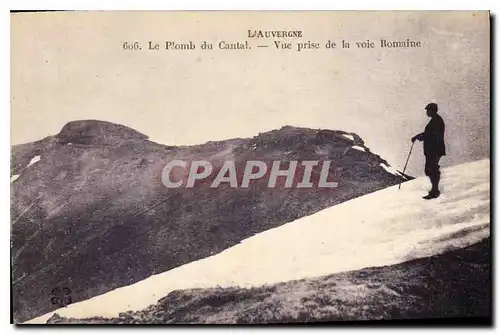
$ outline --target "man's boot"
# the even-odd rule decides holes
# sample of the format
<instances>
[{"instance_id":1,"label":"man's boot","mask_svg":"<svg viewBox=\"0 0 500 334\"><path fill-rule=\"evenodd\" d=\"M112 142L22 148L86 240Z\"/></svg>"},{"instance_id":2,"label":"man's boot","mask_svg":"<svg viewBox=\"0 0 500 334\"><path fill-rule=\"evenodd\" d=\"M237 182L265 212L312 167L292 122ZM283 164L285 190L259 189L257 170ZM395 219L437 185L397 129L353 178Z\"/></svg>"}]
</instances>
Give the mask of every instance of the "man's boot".
<instances>
[{"instance_id":1,"label":"man's boot","mask_svg":"<svg viewBox=\"0 0 500 334\"><path fill-rule=\"evenodd\" d=\"M432 186L432 188L428 195L423 197L425 199L430 199L437 198L440 196L439 185L440 177L440 173L436 173L438 174L431 175L429 176Z\"/></svg>"}]
</instances>

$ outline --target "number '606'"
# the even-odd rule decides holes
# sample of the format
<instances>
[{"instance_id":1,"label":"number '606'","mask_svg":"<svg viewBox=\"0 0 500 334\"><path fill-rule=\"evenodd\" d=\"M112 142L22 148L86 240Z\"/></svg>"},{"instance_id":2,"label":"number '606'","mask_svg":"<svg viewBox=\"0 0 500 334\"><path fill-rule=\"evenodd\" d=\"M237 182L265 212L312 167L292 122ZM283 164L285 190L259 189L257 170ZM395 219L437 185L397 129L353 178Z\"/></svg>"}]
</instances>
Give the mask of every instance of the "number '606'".
<instances>
[{"instance_id":1,"label":"number '606'","mask_svg":"<svg viewBox=\"0 0 500 334\"><path fill-rule=\"evenodd\" d=\"M140 50L141 48L139 44L139 42L130 42L124 41L122 45L123 50Z\"/></svg>"}]
</instances>

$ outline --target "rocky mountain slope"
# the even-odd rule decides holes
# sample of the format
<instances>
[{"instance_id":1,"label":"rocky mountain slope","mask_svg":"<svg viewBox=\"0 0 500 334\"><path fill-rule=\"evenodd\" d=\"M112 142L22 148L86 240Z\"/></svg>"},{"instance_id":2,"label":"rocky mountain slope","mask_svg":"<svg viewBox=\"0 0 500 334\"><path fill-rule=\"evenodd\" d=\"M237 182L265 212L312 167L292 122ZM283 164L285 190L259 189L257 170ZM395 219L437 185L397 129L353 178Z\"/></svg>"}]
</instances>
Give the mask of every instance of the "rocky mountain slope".
<instances>
[{"instance_id":1,"label":"rocky mountain slope","mask_svg":"<svg viewBox=\"0 0 500 334\"><path fill-rule=\"evenodd\" d=\"M60 307L51 303L51 295L54 288L67 287L71 290L71 302L78 302L196 260L218 253L248 237L353 198L405 181L407 177L393 170L387 162L369 150L359 136L341 131L319 130L290 127L263 133L253 138L235 139L192 146L165 146L147 140L147 136L125 126L106 122L90 120L70 122L57 134L32 143L13 146L11 161L11 218L13 306L15 322L22 322ZM249 188L231 188L227 185L214 189L207 187L168 189L161 182L161 172L166 163L175 160L208 160L217 167L230 158L239 166L250 160L260 160L270 164L272 160L331 160L330 174L340 185L333 189L268 187L265 179L254 181Z\"/></svg>"},{"instance_id":2,"label":"rocky mountain slope","mask_svg":"<svg viewBox=\"0 0 500 334\"><path fill-rule=\"evenodd\" d=\"M268 291L262 287L303 279L315 280L321 276L376 267L387 267L381 284L390 285L393 281L402 284L408 279L412 280L411 289L420 291L419 299L405 307L411 290L400 289L399 296L403 303L394 305L395 310L406 307L406 314L419 315L415 309L427 305L422 299L429 298L439 300L442 294L448 293L446 285L456 285L457 277L462 277L461 288L469 285L462 293L457 287L452 296L457 310L463 309L470 292L487 288L483 283L474 280L475 264L482 270L482 263L489 263L490 255L485 248L468 263L457 260L451 264L438 261L443 268L438 271L433 267L421 267L417 277L412 276L413 268L410 261L468 247L482 241L490 236L490 168L489 158L442 169L442 186L443 193L438 199L427 201L421 198L428 186L428 179L424 176L405 183L401 188L393 186L347 201L253 236L232 247L210 257L194 261L136 283L54 311L60 316L68 318L88 318L103 317L116 320L120 313L140 314L144 309L162 313L171 311L152 307L161 299L174 291L207 288L214 294L209 297L217 299L216 293L226 294L224 289L209 289L216 287L238 287L231 291L244 291L238 299L242 303L228 303L225 313L240 312L243 305L251 310L254 297L244 288L259 287L250 291ZM354 294L359 293L358 298L345 309L346 314L358 312L354 306L369 297L363 287L358 291L353 287L346 287ZM302 286L289 285L298 289L282 291L277 300L292 300L303 292ZM382 310L392 305L391 292L384 289L388 296L381 295L378 302ZM435 316L459 315L450 311L452 307L451 300L440 314L437 310L431 314ZM223 321L224 315L212 317L211 310L202 322ZM30 323L44 323L53 315L49 313L30 321ZM382 316L370 308L366 312L377 319ZM432 283L418 277L433 277L439 275ZM248 317L263 319L249 311ZM190 316L197 317L193 304ZM393 266L408 262L408 266ZM342 296L342 291L333 290ZM325 308L332 306L325 303Z\"/></svg>"}]
</instances>

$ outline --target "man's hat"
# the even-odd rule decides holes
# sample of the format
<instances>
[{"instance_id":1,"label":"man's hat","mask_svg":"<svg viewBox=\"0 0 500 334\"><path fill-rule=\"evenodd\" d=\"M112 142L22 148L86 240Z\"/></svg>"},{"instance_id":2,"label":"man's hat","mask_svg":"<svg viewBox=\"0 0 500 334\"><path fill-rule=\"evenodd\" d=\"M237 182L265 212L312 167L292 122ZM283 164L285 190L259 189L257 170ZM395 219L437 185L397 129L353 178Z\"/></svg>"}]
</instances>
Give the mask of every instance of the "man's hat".
<instances>
[{"instance_id":1,"label":"man's hat","mask_svg":"<svg viewBox=\"0 0 500 334\"><path fill-rule=\"evenodd\" d=\"M438 107L436 103L430 103L424 108L427 110L435 111L436 112L438 111Z\"/></svg>"}]
</instances>

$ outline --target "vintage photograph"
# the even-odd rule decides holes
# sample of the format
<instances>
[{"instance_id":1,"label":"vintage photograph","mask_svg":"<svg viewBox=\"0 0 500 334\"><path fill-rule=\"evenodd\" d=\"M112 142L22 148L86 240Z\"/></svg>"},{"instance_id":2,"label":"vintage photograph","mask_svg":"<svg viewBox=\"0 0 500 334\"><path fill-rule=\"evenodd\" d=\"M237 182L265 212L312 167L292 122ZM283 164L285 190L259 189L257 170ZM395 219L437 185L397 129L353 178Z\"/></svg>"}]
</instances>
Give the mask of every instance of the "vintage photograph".
<instances>
[{"instance_id":1,"label":"vintage photograph","mask_svg":"<svg viewBox=\"0 0 500 334\"><path fill-rule=\"evenodd\" d=\"M11 11L11 114L10 201L12 319L15 324L269 324L326 323L345 324L407 322L426 324L436 322L492 324L490 176L490 12L484 11Z\"/></svg>"}]
</instances>

